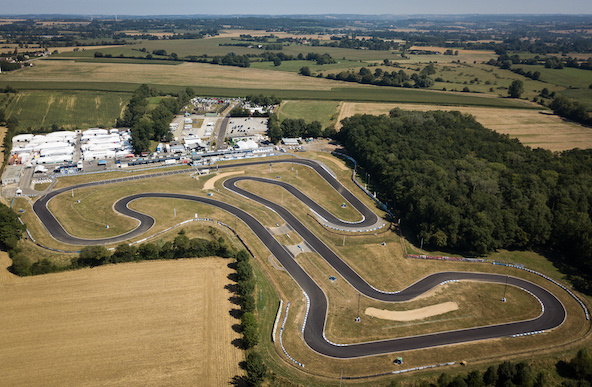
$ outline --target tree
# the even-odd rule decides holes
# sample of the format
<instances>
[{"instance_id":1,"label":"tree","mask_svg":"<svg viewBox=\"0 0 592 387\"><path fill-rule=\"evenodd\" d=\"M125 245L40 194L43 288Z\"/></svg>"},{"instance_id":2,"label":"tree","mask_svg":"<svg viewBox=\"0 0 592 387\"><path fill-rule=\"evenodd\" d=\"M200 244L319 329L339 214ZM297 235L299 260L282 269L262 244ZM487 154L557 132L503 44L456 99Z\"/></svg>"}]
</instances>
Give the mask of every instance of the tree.
<instances>
[{"instance_id":1,"label":"tree","mask_svg":"<svg viewBox=\"0 0 592 387\"><path fill-rule=\"evenodd\" d=\"M257 324L257 320L255 316L252 312L244 312L241 317L241 322L243 337L243 344L245 349L251 348L258 344L259 340L259 337Z\"/></svg>"},{"instance_id":2,"label":"tree","mask_svg":"<svg viewBox=\"0 0 592 387\"><path fill-rule=\"evenodd\" d=\"M299 74L305 76L310 76L311 74L310 68L306 66L301 68L300 67Z\"/></svg>"},{"instance_id":3,"label":"tree","mask_svg":"<svg viewBox=\"0 0 592 387\"><path fill-rule=\"evenodd\" d=\"M79 252L79 257L72 260L72 266L75 267L86 267L84 266L94 267L102 265L110 262L110 257L111 255L105 246L86 246Z\"/></svg>"},{"instance_id":4,"label":"tree","mask_svg":"<svg viewBox=\"0 0 592 387\"><path fill-rule=\"evenodd\" d=\"M19 222L17 214L11 208L0 202L0 249L5 250L11 250L15 248L19 239L26 228Z\"/></svg>"},{"instance_id":5,"label":"tree","mask_svg":"<svg viewBox=\"0 0 592 387\"><path fill-rule=\"evenodd\" d=\"M514 80L509 87L508 92L509 96L512 98L520 98L524 91L524 85L522 81L520 80Z\"/></svg>"},{"instance_id":6,"label":"tree","mask_svg":"<svg viewBox=\"0 0 592 387\"><path fill-rule=\"evenodd\" d=\"M258 352L252 352L247 355L245 369L247 376L247 383L252 386L257 386L261 384L265 377L267 372L267 368L261 356Z\"/></svg>"},{"instance_id":7,"label":"tree","mask_svg":"<svg viewBox=\"0 0 592 387\"><path fill-rule=\"evenodd\" d=\"M123 244L118 245L113 253L111 257L112 262L116 263L123 262L129 262L137 260L137 250L138 250L135 246L131 246L125 243L121 243Z\"/></svg>"},{"instance_id":8,"label":"tree","mask_svg":"<svg viewBox=\"0 0 592 387\"><path fill-rule=\"evenodd\" d=\"M276 56L273 61L275 67L280 66L282 62L280 58Z\"/></svg>"}]
</instances>

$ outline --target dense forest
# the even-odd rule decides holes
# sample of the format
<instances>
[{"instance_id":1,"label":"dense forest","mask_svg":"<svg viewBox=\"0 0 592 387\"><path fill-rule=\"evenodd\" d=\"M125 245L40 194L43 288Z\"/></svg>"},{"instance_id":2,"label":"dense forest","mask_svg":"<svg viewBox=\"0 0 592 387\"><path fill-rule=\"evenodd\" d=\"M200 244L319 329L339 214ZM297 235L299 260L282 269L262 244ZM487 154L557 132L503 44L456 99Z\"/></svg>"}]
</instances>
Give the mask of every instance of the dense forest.
<instances>
[{"instance_id":1,"label":"dense forest","mask_svg":"<svg viewBox=\"0 0 592 387\"><path fill-rule=\"evenodd\" d=\"M589 287L587 279L592 270L592 150L571 150L557 154L541 149L531 149L508 137L486 129L471 116L455 112L418 112L393 109L388 116L359 115L344 120L339 136L348 151L371 176L371 182L382 198L400 215L404 229L429 248L481 255L500 248L515 249L543 249L557 253L563 260L579 270L572 273L572 280L582 291Z\"/></svg>"}]
</instances>

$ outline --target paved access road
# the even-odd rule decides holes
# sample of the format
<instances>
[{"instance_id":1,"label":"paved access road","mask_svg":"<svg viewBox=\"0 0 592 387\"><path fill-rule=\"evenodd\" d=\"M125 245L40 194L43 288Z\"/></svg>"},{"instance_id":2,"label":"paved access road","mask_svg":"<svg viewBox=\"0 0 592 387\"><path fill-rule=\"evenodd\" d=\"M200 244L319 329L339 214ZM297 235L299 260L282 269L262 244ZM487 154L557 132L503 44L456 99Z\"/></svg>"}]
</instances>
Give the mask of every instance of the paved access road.
<instances>
[{"instance_id":1,"label":"paved access road","mask_svg":"<svg viewBox=\"0 0 592 387\"><path fill-rule=\"evenodd\" d=\"M140 220L138 228L122 236L100 240L87 240L70 236L47 209L46 202L59 193L83 186L90 186L102 183L91 183L59 190L42 197L35 202L34 210L54 238L66 243L89 244L117 242L137 236L147 231L154 223L153 218L127 208L130 201L142 198L171 198L188 200L215 206L240 218L268 248L309 297L310 307L304 331L304 340L311 349L323 355L338 358L353 358L503 337L518 334L552 329L562 324L566 316L565 309L559 300L547 290L533 283L516 277L485 273L463 272L442 272L433 274L398 292L384 292L372 287L286 209L276 203L262 198L236 186L237 181L251 179L270 184L278 184L300 198L305 195L295 188L280 181L243 176L230 178L223 183L226 188L266 206L280 215L304 240L312 249L318 253L348 282L362 294L371 298L388 302L400 302L412 299L447 281L460 280L504 283L524 289L538 299L542 306L542 314L535 319L417 336L345 345L331 343L325 338L324 331L328 307L327 298L323 291L296 262L293 257L269 232L261 223L245 211L226 203L207 197L170 193L144 193L128 196L114 204L117 211ZM311 160L293 159L272 162L290 162L305 165L314 169L363 215L362 223L375 221L377 216L344 187L322 166ZM325 211L305 196L304 204L319 212ZM223 166L230 167L270 163L263 161Z\"/></svg>"}]
</instances>

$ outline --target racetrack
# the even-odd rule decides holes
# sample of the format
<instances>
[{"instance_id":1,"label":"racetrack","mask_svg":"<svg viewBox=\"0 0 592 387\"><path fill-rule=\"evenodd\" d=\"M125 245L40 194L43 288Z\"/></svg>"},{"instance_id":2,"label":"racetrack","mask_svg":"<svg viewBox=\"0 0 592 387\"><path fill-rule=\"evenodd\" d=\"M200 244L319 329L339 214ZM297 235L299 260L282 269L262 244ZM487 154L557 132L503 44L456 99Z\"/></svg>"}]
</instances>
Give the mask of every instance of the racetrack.
<instances>
[{"instance_id":1,"label":"racetrack","mask_svg":"<svg viewBox=\"0 0 592 387\"><path fill-rule=\"evenodd\" d=\"M102 182L89 183L52 192L36 201L33 208L39 218L54 238L64 243L88 245L120 242L141 235L151 228L155 221L149 216L132 210L127 206L131 201L142 198L169 198L189 200L211 205L226 211L240 218L259 238L310 298L310 308L304 331L304 340L311 349L323 355L338 358L353 358L502 337L518 334L552 329L562 324L566 316L565 308L555 296L540 286L520 278L496 274L464 272L442 272L433 274L398 292L383 292L371 286L293 215L288 210L277 204L237 187L235 183L247 179L280 186L287 190L313 210L332 222L350 227L365 227L377 223L378 217L321 165L311 160L294 159L290 160L274 160L273 163L282 162L298 163L313 168L362 215L363 220L355 224L344 222L330 214L293 186L280 181L244 176L234 177L224 181L224 187L244 197L264 205L279 215L300 235L310 248L323 258L348 282L359 292L370 298L387 302L403 302L414 298L447 281L479 281L506 284L518 287L528 292L538 299L542 306L542 313L536 319L425 335L345 345L337 345L326 340L324 333L328 304L324 292L294 259L291 255L258 220L246 212L232 205L207 197L170 193L144 193L128 196L115 203L115 210L125 215L138 219L140 223L136 229L118 237L96 240L88 240L71 236L67 233L47 208L47 202L59 193L83 186L106 184ZM269 164L269 160L221 166L221 168L260 164Z\"/></svg>"}]
</instances>

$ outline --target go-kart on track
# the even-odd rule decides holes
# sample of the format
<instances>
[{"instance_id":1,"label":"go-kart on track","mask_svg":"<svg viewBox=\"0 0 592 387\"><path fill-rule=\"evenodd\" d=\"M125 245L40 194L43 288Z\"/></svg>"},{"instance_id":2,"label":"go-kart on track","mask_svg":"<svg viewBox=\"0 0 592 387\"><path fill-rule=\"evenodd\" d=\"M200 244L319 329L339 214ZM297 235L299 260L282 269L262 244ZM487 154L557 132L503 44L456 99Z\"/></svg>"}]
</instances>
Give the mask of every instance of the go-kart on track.
<instances>
[{"instance_id":1,"label":"go-kart on track","mask_svg":"<svg viewBox=\"0 0 592 387\"><path fill-rule=\"evenodd\" d=\"M34 211L51 235L59 241L70 244L85 245L116 243L136 237L148 231L154 225L154 218L130 209L127 205L134 200L144 198L168 198L189 200L214 206L233 214L244 222L259 238L309 297L310 307L304 329L304 340L311 349L323 355L336 358L352 358L368 356L510 336L518 334L549 330L560 326L566 318L565 308L555 296L540 286L520 278L505 275L471 272L440 272L428 276L398 292L384 292L372 287L294 216L282 206L240 188L235 184L246 179L278 185L287 190L327 221L351 229L358 227L366 228L380 221L378 216L349 191L323 166L311 160L301 159L274 160L273 163L297 163L312 168L343 196L362 216L362 221L355 223L341 221L330 214L293 186L276 180L244 176L228 178L223 184L226 189L265 206L280 215L292 229L300 235L310 248L322 257L350 284L359 292L370 298L387 302L401 302L410 300L447 281L464 280L508 284L525 290L538 299L542 306L542 312L536 319L416 336L345 345L331 343L325 337L324 330L328 308L328 301L323 291L295 260L285 247L279 243L261 223L245 211L226 203L206 197L171 193L141 193L122 198L113 207L118 212L136 219L140 222L137 228L125 234L111 238L93 240L74 237L68 234L47 208L48 201L59 194L73 189L155 176L149 175L76 185L54 191L38 199L33 206ZM225 168L271 163L268 160L219 166ZM182 173L187 171L176 171L163 174Z\"/></svg>"}]
</instances>

